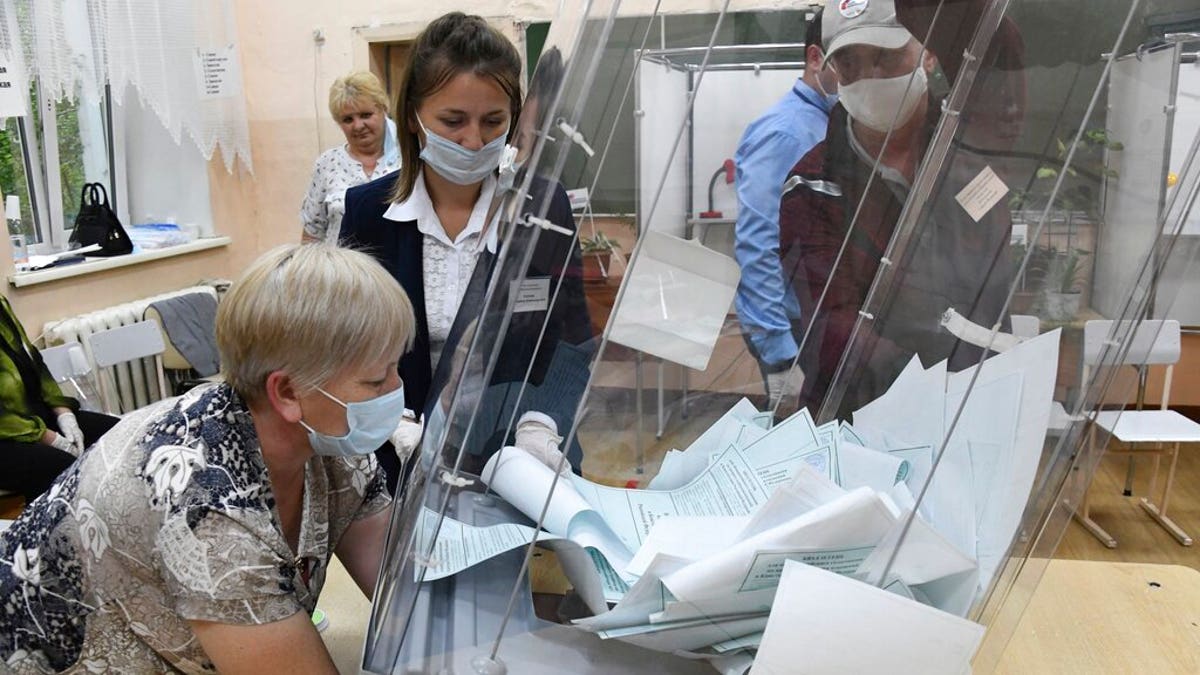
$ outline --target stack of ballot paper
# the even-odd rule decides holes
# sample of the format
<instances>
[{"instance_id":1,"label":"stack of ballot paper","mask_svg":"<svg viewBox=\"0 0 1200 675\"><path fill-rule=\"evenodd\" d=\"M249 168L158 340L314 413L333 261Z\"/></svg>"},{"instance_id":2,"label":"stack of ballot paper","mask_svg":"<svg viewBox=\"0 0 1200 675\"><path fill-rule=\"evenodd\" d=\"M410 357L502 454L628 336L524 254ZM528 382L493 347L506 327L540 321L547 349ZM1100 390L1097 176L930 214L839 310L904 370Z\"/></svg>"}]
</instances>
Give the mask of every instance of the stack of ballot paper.
<instances>
[{"instance_id":1,"label":"stack of ballot paper","mask_svg":"<svg viewBox=\"0 0 1200 675\"><path fill-rule=\"evenodd\" d=\"M669 452L648 489L621 489L597 484L577 476L561 477L519 448L507 447L490 459L480 477L493 491L542 526L542 531L516 524L477 528L442 518L426 580L444 577L534 539L558 551L565 573L595 615L574 622L579 629L648 648L708 660L722 672L744 672L753 662L760 672L782 672L776 664L838 658L825 633L856 634L905 615L906 644L922 646L921 658L888 672L964 672L983 630L964 618L990 584L1015 536L1033 484L1049 420L1060 336L1055 330L989 359L978 369L949 374L943 362L925 369L915 357L883 396L854 413L853 420L816 425L806 409L775 425L744 398L684 450ZM824 613L822 603L835 603L843 597L846 611Z\"/></svg>"}]
</instances>

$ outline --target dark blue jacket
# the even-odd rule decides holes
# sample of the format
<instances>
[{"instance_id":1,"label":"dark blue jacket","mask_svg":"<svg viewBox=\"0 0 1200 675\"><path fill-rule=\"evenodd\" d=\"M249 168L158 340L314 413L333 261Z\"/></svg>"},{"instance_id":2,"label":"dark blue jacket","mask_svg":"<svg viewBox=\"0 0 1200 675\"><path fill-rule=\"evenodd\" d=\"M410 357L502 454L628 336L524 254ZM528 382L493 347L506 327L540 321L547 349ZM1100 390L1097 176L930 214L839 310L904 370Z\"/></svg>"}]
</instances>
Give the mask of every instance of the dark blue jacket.
<instances>
[{"instance_id":1,"label":"dark blue jacket","mask_svg":"<svg viewBox=\"0 0 1200 675\"><path fill-rule=\"evenodd\" d=\"M452 378L450 358L443 358L435 375L430 362L430 346L423 283L423 237L415 221L397 222L382 217L390 205L388 196L399 174L393 174L347 190L340 236L340 244L363 250L374 256L404 288L414 307L417 332L412 350L401 358L399 371L405 387L407 406L416 411L425 411L432 400ZM570 237L544 230L539 236L531 256L526 278L549 277L552 292L560 276L563 282L547 324L545 311L520 312L510 317L490 381L492 385L521 382L529 371L529 384L540 385L559 348L583 344L593 337L582 285L582 265L579 249ZM468 326L484 312L483 299L498 262L496 255L484 250L479 259L442 354L452 355ZM529 211L548 196L545 219L574 231L574 220L565 190L558 184L535 177L530 188Z\"/></svg>"}]
</instances>

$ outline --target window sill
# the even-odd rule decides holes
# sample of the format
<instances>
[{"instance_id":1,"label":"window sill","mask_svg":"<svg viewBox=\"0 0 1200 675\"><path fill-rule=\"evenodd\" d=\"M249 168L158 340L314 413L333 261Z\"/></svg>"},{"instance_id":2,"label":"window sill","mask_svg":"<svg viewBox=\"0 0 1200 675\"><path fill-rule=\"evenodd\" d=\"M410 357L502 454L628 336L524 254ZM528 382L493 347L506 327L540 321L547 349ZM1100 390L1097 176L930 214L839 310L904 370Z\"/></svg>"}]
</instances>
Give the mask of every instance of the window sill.
<instances>
[{"instance_id":1,"label":"window sill","mask_svg":"<svg viewBox=\"0 0 1200 675\"><path fill-rule=\"evenodd\" d=\"M20 288L104 271L207 250L227 246L233 241L227 235L208 238L203 238L186 244L110 258L89 259L85 262L27 272L14 273L8 277L9 285Z\"/></svg>"}]
</instances>

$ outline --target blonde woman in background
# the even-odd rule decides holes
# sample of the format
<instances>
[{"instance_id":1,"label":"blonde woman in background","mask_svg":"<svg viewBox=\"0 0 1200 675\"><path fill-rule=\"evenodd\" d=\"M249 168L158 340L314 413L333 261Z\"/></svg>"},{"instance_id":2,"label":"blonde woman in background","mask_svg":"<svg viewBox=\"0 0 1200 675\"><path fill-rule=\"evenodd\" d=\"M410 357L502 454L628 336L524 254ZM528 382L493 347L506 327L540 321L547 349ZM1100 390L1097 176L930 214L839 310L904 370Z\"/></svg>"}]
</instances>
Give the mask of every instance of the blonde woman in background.
<instances>
[{"instance_id":1,"label":"blonde woman in background","mask_svg":"<svg viewBox=\"0 0 1200 675\"><path fill-rule=\"evenodd\" d=\"M378 78L370 72L356 72L337 79L330 88L328 108L344 135L347 142L323 152L316 162L311 183L303 202L301 212L304 242L326 241L337 242L344 208L344 197L347 189L395 172L400 167L400 156L395 123L389 117L388 99Z\"/></svg>"}]
</instances>

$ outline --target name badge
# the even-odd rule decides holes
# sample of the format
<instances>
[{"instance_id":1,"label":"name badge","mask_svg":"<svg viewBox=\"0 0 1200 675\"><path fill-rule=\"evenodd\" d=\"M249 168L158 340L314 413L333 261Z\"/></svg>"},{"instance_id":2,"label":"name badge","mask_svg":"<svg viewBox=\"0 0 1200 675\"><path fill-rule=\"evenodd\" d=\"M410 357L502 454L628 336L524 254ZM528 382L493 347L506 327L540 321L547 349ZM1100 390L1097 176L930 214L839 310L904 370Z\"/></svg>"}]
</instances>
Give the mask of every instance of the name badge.
<instances>
[{"instance_id":1,"label":"name badge","mask_svg":"<svg viewBox=\"0 0 1200 675\"><path fill-rule=\"evenodd\" d=\"M515 296L514 313L547 311L549 303L551 280L548 276L538 278L528 278L519 282L519 287L517 281L512 282L512 288L510 292Z\"/></svg>"}]
</instances>

